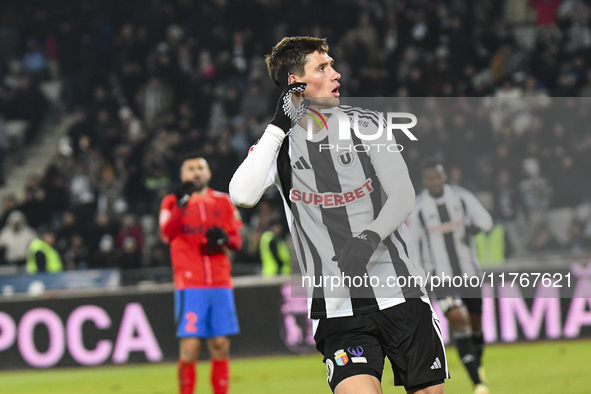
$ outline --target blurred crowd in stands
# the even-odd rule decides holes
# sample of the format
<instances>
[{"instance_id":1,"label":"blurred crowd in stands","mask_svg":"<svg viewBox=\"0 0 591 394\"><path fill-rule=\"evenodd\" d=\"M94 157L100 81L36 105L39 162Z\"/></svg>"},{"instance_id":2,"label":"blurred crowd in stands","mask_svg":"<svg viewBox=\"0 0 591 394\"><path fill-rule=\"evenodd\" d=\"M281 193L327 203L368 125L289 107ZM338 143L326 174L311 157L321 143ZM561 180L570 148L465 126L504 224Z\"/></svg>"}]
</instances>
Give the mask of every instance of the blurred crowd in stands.
<instances>
[{"instance_id":1,"label":"blurred crowd in stands","mask_svg":"<svg viewBox=\"0 0 591 394\"><path fill-rule=\"evenodd\" d=\"M208 159L213 175L210 187L226 192L233 172L271 119L279 93L267 75L263 57L283 37L293 35L326 36L336 68L342 75L341 95L352 97L461 97L543 98L591 96L591 3L583 0L435 0L339 0L327 1L213 0L139 1L66 0L58 2L3 2L0 11L0 158L14 145L32 141L46 114L46 103L39 86L48 79L60 81L65 114L71 122L67 136L49 167L30 177L23 195L6 197L0 220L0 232L9 231L15 223L33 232L53 232L65 268L168 266L168 251L158 236L157 215L161 199L178 184L178 156L198 149ZM419 144L405 146L404 155L418 192L421 188L419 164L424 156L435 154L445 159L450 181L475 191L513 238L511 249L516 256L533 251L560 249L575 253L591 246L590 201L591 135L589 117L581 101L562 102L578 115L561 122L559 113L552 117L544 104L520 122L498 113L512 108L479 110L470 101L454 100L440 110L454 114L422 130ZM245 246L235 259L237 263L258 263L258 239L282 209L278 194L272 192L253 210L243 210ZM23 142L11 141L3 124L13 120L29 121ZM27 257L5 253L3 262L13 264ZM6 250L17 244L3 244Z\"/></svg>"},{"instance_id":2,"label":"blurred crowd in stands","mask_svg":"<svg viewBox=\"0 0 591 394\"><path fill-rule=\"evenodd\" d=\"M31 37L27 39L24 45L22 57L18 59L19 35L7 28L0 25L0 188L5 182L5 167L7 163L8 155L23 161L17 157L20 149L31 143L41 128L48 102L47 98L42 93L41 84L48 79L48 60L37 39ZM0 22L3 26L3 19L0 15Z\"/></svg>"}]
</instances>

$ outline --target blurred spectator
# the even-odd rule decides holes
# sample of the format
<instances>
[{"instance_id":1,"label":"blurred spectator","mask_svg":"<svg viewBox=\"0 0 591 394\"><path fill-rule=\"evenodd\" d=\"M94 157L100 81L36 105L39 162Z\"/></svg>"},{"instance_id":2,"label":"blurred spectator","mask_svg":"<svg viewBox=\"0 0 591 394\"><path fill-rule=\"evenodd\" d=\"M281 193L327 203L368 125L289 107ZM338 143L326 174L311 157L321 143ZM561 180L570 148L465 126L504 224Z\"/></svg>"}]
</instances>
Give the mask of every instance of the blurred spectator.
<instances>
[{"instance_id":1,"label":"blurred spectator","mask_svg":"<svg viewBox=\"0 0 591 394\"><path fill-rule=\"evenodd\" d=\"M28 226L25 216L22 212L15 210L8 216L6 225L0 231L0 250L4 250L5 258L5 262L10 265L17 266L24 266L27 258L27 251L30 244L37 236L34 230Z\"/></svg>"},{"instance_id":2,"label":"blurred spectator","mask_svg":"<svg viewBox=\"0 0 591 394\"><path fill-rule=\"evenodd\" d=\"M552 199L552 207L575 207L580 203L582 198L580 185L578 184L578 180L581 179L579 172L583 169L575 165L575 163L572 157L565 155L560 158L558 158L556 167L553 166L552 183L554 191Z\"/></svg>"},{"instance_id":3,"label":"blurred spectator","mask_svg":"<svg viewBox=\"0 0 591 394\"><path fill-rule=\"evenodd\" d=\"M40 187L28 187L25 191L24 199L18 208L22 211L30 225L34 228L44 225L50 224L51 220L51 212L48 204L46 200L46 192Z\"/></svg>"},{"instance_id":4,"label":"blurred spectator","mask_svg":"<svg viewBox=\"0 0 591 394\"><path fill-rule=\"evenodd\" d=\"M536 228L533 234L531 241L529 245L530 250L535 252L539 252L551 250L557 250L560 246L558 242L553 235L549 228L548 224L544 222L540 224L538 228Z\"/></svg>"},{"instance_id":5,"label":"blurred spectator","mask_svg":"<svg viewBox=\"0 0 591 394\"><path fill-rule=\"evenodd\" d=\"M100 214L95 217L95 220L87 224L85 231L85 236L86 244L88 247L90 255L93 256L98 252L101 242L105 237L109 237L114 240L114 238L117 232L117 227L107 215Z\"/></svg>"},{"instance_id":6,"label":"blurred spectator","mask_svg":"<svg viewBox=\"0 0 591 394\"><path fill-rule=\"evenodd\" d=\"M169 267L171 263L170 260L170 255L169 246L161 242L157 242L152 248L149 252L148 266L153 267Z\"/></svg>"},{"instance_id":7,"label":"blurred spectator","mask_svg":"<svg viewBox=\"0 0 591 394\"><path fill-rule=\"evenodd\" d=\"M587 249L591 247L591 238L586 237L584 232L584 228L583 223L578 221L574 221L570 230L571 234L571 239L569 247L571 253L578 255L582 253L584 249Z\"/></svg>"},{"instance_id":8,"label":"blurred spectator","mask_svg":"<svg viewBox=\"0 0 591 394\"><path fill-rule=\"evenodd\" d=\"M0 187L4 186L5 182L5 177L6 172L5 165L7 154L7 152L10 146L6 133L4 129L3 120L4 119L0 118Z\"/></svg>"},{"instance_id":9,"label":"blurred spectator","mask_svg":"<svg viewBox=\"0 0 591 394\"><path fill-rule=\"evenodd\" d=\"M37 39L33 38L29 38L26 43L27 49L24 55L22 60L23 64L25 70L30 73L33 77L39 80L47 79L48 65L47 60L44 53L41 49Z\"/></svg>"},{"instance_id":10,"label":"blurred spectator","mask_svg":"<svg viewBox=\"0 0 591 394\"><path fill-rule=\"evenodd\" d=\"M98 251L93 254L93 258L91 260L91 268L113 268L118 266L118 255L115 246L114 238L109 234L105 234L100 240L98 248Z\"/></svg>"},{"instance_id":11,"label":"blurred spectator","mask_svg":"<svg viewBox=\"0 0 591 394\"><path fill-rule=\"evenodd\" d=\"M54 273L61 272L63 269L61 258L58 252L54 249L55 237L52 231L44 230L41 233L41 238L34 239L30 244L28 248L26 266L27 272L30 274L45 273L43 272Z\"/></svg>"},{"instance_id":12,"label":"blurred spectator","mask_svg":"<svg viewBox=\"0 0 591 394\"><path fill-rule=\"evenodd\" d=\"M68 249L63 253L63 257L64 265L69 269L86 269L91 267L90 258L89 253L84 240L82 236L78 234L73 234L70 240Z\"/></svg>"},{"instance_id":13,"label":"blurred spectator","mask_svg":"<svg viewBox=\"0 0 591 394\"><path fill-rule=\"evenodd\" d=\"M262 276L269 277L279 275L289 275L291 272L291 255L284 239L286 234L286 228L281 217L273 219L268 230L263 233L260 240L260 252L262 268Z\"/></svg>"},{"instance_id":14,"label":"blurred spectator","mask_svg":"<svg viewBox=\"0 0 591 394\"><path fill-rule=\"evenodd\" d=\"M0 229L6 225L8 216L15 210L17 209L18 205L18 200L14 194L9 194L4 197L2 210L2 214L0 217Z\"/></svg>"},{"instance_id":15,"label":"blurred spectator","mask_svg":"<svg viewBox=\"0 0 591 394\"><path fill-rule=\"evenodd\" d=\"M63 211L67 210L70 202L69 198L70 194L69 192L70 186L64 175L57 165L52 164L46 169L45 174L40 186L41 186L45 193L44 203L47 205L47 209L50 213L50 215L61 215Z\"/></svg>"},{"instance_id":16,"label":"blurred spectator","mask_svg":"<svg viewBox=\"0 0 591 394\"><path fill-rule=\"evenodd\" d=\"M82 98L80 68L81 62L79 48L80 50L80 37L79 32L75 31L72 22L65 20L60 23L57 39L57 48L60 72L64 86L63 91L63 98L68 109L72 109L79 101Z\"/></svg>"},{"instance_id":17,"label":"blurred spectator","mask_svg":"<svg viewBox=\"0 0 591 394\"><path fill-rule=\"evenodd\" d=\"M546 241L546 236L547 228L546 224L548 208L553 194L553 190L548 180L540 175L540 170L538 161L533 158L528 158L523 161L523 168L526 178L519 183L519 189L523 205L526 211L528 222L527 228L530 230L535 230L535 234L529 233L530 244L534 245L533 239L539 236L541 245Z\"/></svg>"},{"instance_id":18,"label":"blurred spectator","mask_svg":"<svg viewBox=\"0 0 591 394\"><path fill-rule=\"evenodd\" d=\"M508 241L508 237L503 225L499 224L495 224L491 231L487 232L482 231L474 236L474 243L479 263L483 266L490 265L496 265L504 263L507 256L511 254L509 250L510 246Z\"/></svg>"},{"instance_id":19,"label":"blurred spectator","mask_svg":"<svg viewBox=\"0 0 591 394\"><path fill-rule=\"evenodd\" d=\"M510 257L512 251L519 253L523 252L525 248L521 232L518 225L518 214L522 207L519 194L512 183L511 174L507 169L502 169L498 174L494 197L495 207L493 216L496 223L502 226L507 236L507 240L510 245L504 256Z\"/></svg>"},{"instance_id":20,"label":"blurred spectator","mask_svg":"<svg viewBox=\"0 0 591 394\"><path fill-rule=\"evenodd\" d=\"M134 249L141 251L143 246L143 235L142 230L140 226L133 215L127 214L123 216L122 225L121 229L117 235L116 240L116 247L119 249L125 249L125 241L132 237L135 241Z\"/></svg>"},{"instance_id":21,"label":"blurred spectator","mask_svg":"<svg viewBox=\"0 0 591 394\"><path fill-rule=\"evenodd\" d=\"M88 173L84 169L83 165L80 164L76 166L75 173L71 178L70 191L70 200L73 211L81 217L92 217L95 207L95 196L90 177Z\"/></svg>"},{"instance_id":22,"label":"blurred spectator","mask_svg":"<svg viewBox=\"0 0 591 394\"><path fill-rule=\"evenodd\" d=\"M246 116L257 118L263 118L268 116L268 109L270 105L270 101L268 95L261 90L260 81L253 81L249 87L248 93L242 96L240 113Z\"/></svg>"},{"instance_id":23,"label":"blurred spectator","mask_svg":"<svg viewBox=\"0 0 591 394\"><path fill-rule=\"evenodd\" d=\"M174 103L174 91L169 85L158 77L154 76L142 87L138 93L136 100L144 118L147 123L154 126L162 125L171 121L170 117Z\"/></svg>"},{"instance_id":24,"label":"blurred spectator","mask_svg":"<svg viewBox=\"0 0 591 394\"><path fill-rule=\"evenodd\" d=\"M70 211L67 211L62 214L61 219L60 225L56 234L55 235L56 240L55 247L62 256L65 256L66 252L70 249L73 237L80 234L81 230L74 213Z\"/></svg>"},{"instance_id":25,"label":"blurred spectator","mask_svg":"<svg viewBox=\"0 0 591 394\"><path fill-rule=\"evenodd\" d=\"M123 179L117 178L115 171L111 166L107 165L100 170L98 184L97 182L98 196L98 205L97 210L99 214L107 215L111 217L115 217L127 210L127 203L122 195L123 187Z\"/></svg>"},{"instance_id":26,"label":"blurred spectator","mask_svg":"<svg viewBox=\"0 0 591 394\"><path fill-rule=\"evenodd\" d=\"M137 269L142 268L141 257L141 252L138 246L136 238L128 236L123 239L122 244L122 250L118 253L117 262L117 266L124 270L131 269Z\"/></svg>"},{"instance_id":27,"label":"blurred spectator","mask_svg":"<svg viewBox=\"0 0 591 394\"><path fill-rule=\"evenodd\" d=\"M138 143L141 137L142 128L140 120L136 118L132 111L129 107L122 107L119 111L119 118L122 124L122 128L124 135L133 143Z\"/></svg>"},{"instance_id":28,"label":"blurred spectator","mask_svg":"<svg viewBox=\"0 0 591 394\"><path fill-rule=\"evenodd\" d=\"M529 0L530 5L532 5L536 10L537 19L537 23L540 27L553 25L555 23L556 15L556 10L562 0Z\"/></svg>"}]
</instances>

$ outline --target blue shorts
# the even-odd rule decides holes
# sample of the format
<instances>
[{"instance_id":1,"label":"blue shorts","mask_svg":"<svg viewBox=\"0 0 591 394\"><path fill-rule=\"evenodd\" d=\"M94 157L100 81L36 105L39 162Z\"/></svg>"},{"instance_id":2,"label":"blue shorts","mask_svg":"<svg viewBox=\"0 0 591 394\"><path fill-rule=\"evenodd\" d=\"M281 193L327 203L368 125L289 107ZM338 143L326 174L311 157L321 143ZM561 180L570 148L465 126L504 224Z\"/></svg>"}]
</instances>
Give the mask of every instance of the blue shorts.
<instances>
[{"instance_id":1,"label":"blue shorts","mask_svg":"<svg viewBox=\"0 0 591 394\"><path fill-rule=\"evenodd\" d=\"M175 320L177 327L176 335L180 338L185 337L192 337L207 338L233 335L239 333L239 328L235 305L233 289L227 288L206 288L190 289L175 290Z\"/></svg>"}]
</instances>

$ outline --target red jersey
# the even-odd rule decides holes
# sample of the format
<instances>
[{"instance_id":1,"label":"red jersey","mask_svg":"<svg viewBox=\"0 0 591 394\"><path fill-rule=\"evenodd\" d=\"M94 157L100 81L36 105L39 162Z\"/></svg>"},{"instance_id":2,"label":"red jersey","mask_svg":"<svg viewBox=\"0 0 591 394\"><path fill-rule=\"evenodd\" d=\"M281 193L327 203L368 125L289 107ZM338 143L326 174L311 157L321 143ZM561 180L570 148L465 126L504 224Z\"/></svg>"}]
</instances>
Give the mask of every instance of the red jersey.
<instances>
[{"instance_id":1,"label":"red jersey","mask_svg":"<svg viewBox=\"0 0 591 394\"><path fill-rule=\"evenodd\" d=\"M226 249L239 250L243 244L239 233L242 223L237 208L231 203L229 195L208 188L205 195L192 194L184 210L176 205L177 197L173 194L166 196L162 201L159 218L160 233L163 241L171 245L171 257L175 287L179 289L201 287L232 287L230 261L226 253ZM228 234L228 244L221 246L207 246L206 231L216 226L221 228Z\"/></svg>"}]
</instances>

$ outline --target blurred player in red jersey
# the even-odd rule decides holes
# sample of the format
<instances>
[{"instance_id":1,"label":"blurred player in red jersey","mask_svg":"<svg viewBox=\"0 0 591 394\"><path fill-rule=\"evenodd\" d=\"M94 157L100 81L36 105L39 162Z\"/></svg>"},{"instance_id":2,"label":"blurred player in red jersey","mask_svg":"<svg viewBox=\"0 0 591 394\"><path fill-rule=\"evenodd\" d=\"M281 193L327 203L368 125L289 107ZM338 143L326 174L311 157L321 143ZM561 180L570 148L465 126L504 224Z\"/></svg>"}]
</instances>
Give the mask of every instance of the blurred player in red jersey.
<instances>
[{"instance_id":1,"label":"blurred player in red jersey","mask_svg":"<svg viewBox=\"0 0 591 394\"><path fill-rule=\"evenodd\" d=\"M193 394L196 381L196 362L200 352L201 338L208 338L208 345L211 356L211 382L214 394L224 394L228 392L229 382L229 335L237 334L239 329L234 300L230 261L227 255L228 250L239 250L242 244L239 233L242 223L236 207L232 204L228 195L208 188L211 174L207 161L198 155L192 155L183 160L180 172L181 184L173 194L166 196L162 201L159 219L160 230L163 240L170 244L175 288L175 317L177 325L177 336L180 340L180 356L178 364L179 389L181 394Z\"/></svg>"}]
</instances>

